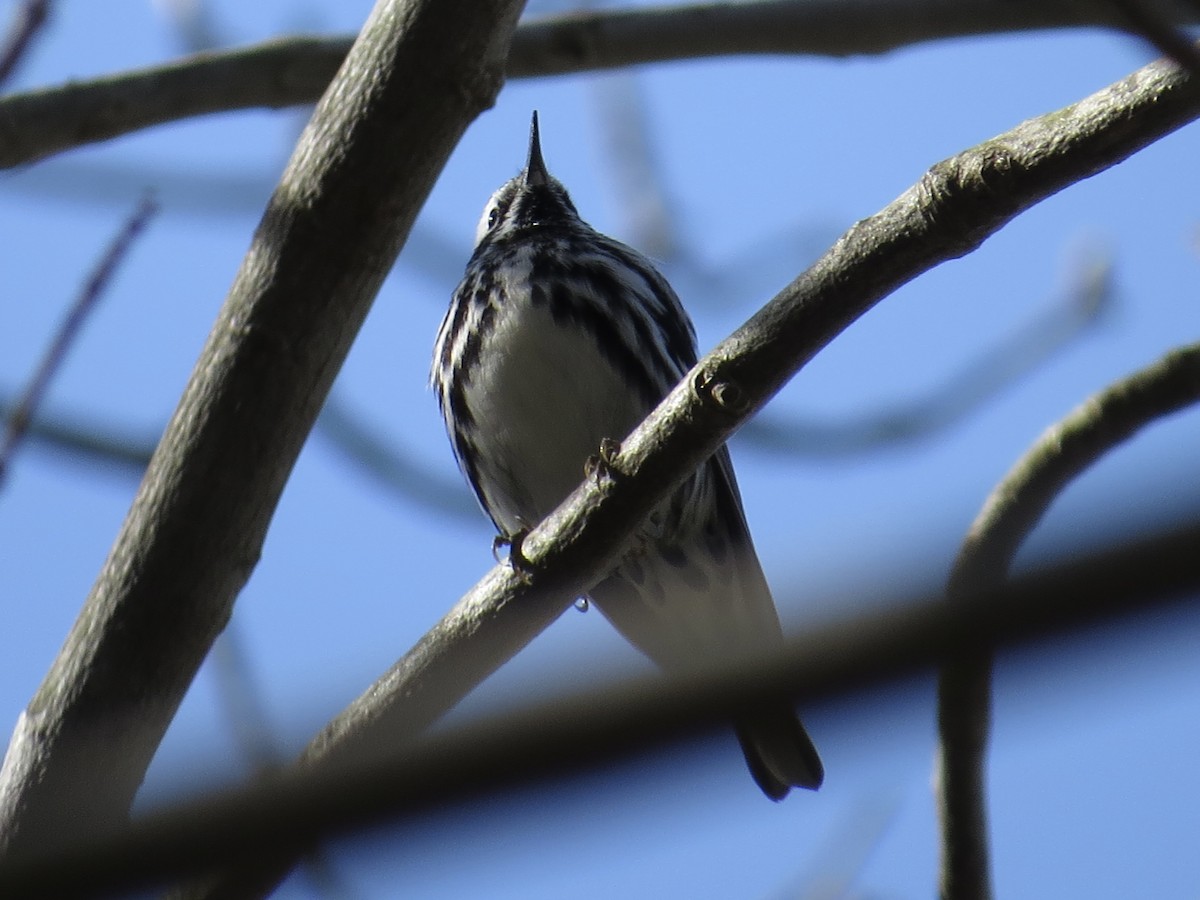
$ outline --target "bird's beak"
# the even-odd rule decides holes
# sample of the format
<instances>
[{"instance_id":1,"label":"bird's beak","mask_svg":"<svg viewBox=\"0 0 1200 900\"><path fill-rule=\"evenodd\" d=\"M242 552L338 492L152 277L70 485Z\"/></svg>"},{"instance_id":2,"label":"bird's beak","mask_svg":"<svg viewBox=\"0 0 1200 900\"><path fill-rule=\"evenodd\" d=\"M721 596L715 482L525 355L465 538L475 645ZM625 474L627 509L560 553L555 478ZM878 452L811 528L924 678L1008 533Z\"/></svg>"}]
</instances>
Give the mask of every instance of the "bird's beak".
<instances>
[{"instance_id":1,"label":"bird's beak","mask_svg":"<svg viewBox=\"0 0 1200 900\"><path fill-rule=\"evenodd\" d=\"M523 173L524 183L528 186L543 186L549 183L550 177L545 165L541 152L538 119L538 114L534 110L532 118L528 156L526 166Z\"/></svg>"}]
</instances>

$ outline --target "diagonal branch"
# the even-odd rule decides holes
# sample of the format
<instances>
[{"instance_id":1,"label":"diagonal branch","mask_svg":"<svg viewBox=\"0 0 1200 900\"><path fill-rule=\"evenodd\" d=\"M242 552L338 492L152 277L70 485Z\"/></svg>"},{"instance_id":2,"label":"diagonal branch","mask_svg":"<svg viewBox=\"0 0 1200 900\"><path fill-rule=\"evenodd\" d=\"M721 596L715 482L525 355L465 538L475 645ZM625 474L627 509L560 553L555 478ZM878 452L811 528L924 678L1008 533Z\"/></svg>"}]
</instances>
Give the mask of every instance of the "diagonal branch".
<instances>
[{"instance_id":1,"label":"diagonal branch","mask_svg":"<svg viewBox=\"0 0 1200 900\"><path fill-rule=\"evenodd\" d=\"M958 0L951 4L929 0L755 0L743 3L712 3L565 14L524 23L517 31L508 61L508 76L517 78L591 71L660 61L747 54L803 54L840 56L886 52L923 41L970 35L1071 27L1124 27L1125 19L1107 4L1052 0L1035 3L998 3L993 0ZM253 108L276 108L315 103L351 47L349 37L280 39L231 51L198 54L169 64L12 96L0 101L0 169L25 164L65 150L172 121L219 112ZM1200 14L1191 14L1180 20L1197 23Z\"/></svg>"},{"instance_id":2,"label":"diagonal branch","mask_svg":"<svg viewBox=\"0 0 1200 900\"><path fill-rule=\"evenodd\" d=\"M336 718L308 745L300 765L352 760L409 741L534 638L617 561L628 533L821 348L889 293L938 263L966 254L1019 213L1069 185L1113 165L1200 115L1200 87L1172 64L1159 61L1068 108L1023 123L1011 131L932 167L918 183L879 213L854 225L827 253L707 356L624 442L612 464L612 476L588 479L524 540L529 574L497 565L414 648ZM286 874L289 860L280 859L223 875L187 894L206 897L256 896Z\"/></svg>"},{"instance_id":3,"label":"diagonal branch","mask_svg":"<svg viewBox=\"0 0 1200 900\"><path fill-rule=\"evenodd\" d=\"M741 434L753 450L796 458L802 456L825 457L867 452L929 438L981 408L987 401L1049 359L1096 321L1112 305L1113 281L1110 261L1102 260L1085 268L1066 301L1037 315L977 354L958 370L942 378L939 386L922 397L890 403L885 411L868 410L856 416L827 421L772 414L770 409L748 424Z\"/></svg>"},{"instance_id":4,"label":"diagonal branch","mask_svg":"<svg viewBox=\"0 0 1200 900\"><path fill-rule=\"evenodd\" d=\"M143 773L197 668L230 615L234 599L255 566L278 497L353 338L443 164L468 123L494 100L503 80L503 61L521 4L516 0L381 0L315 112L269 204L177 409L154 456L114 547L57 659L19 721L0 775L0 848L10 851L37 849L124 820Z\"/></svg>"},{"instance_id":5,"label":"diagonal branch","mask_svg":"<svg viewBox=\"0 0 1200 900\"><path fill-rule=\"evenodd\" d=\"M1177 29L1164 10L1155 8L1152 0L1106 0L1117 12L1130 32L1143 38L1149 44L1184 68L1189 70L1194 77L1200 76L1200 51L1182 30Z\"/></svg>"},{"instance_id":6,"label":"diagonal branch","mask_svg":"<svg viewBox=\"0 0 1200 900\"><path fill-rule=\"evenodd\" d=\"M950 578L948 593L952 603L964 603L1004 582L1018 548L1063 488L1106 454L1149 424L1200 401L1200 343L1174 351L1155 364L1103 390L1044 433L990 494L964 541ZM950 663L940 672L938 710L940 740L938 784L942 836L941 895L944 900L991 897L986 824L985 755L990 727L991 655L978 652Z\"/></svg>"},{"instance_id":7,"label":"diagonal branch","mask_svg":"<svg viewBox=\"0 0 1200 900\"><path fill-rule=\"evenodd\" d=\"M7 81L28 52L35 39L45 26L49 18L50 0L22 0L14 11L13 20L6 34L0 40L0 85Z\"/></svg>"},{"instance_id":8,"label":"diagonal branch","mask_svg":"<svg viewBox=\"0 0 1200 900\"><path fill-rule=\"evenodd\" d=\"M318 419L317 434L343 455L348 462L378 485L402 501L417 504L432 512L477 523L481 521L479 509L459 478L452 478L427 466L356 411L335 390Z\"/></svg>"},{"instance_id":9,"label":"diagonal branch","mask_svg":"<svg viewBox=\"0 0 1200 900\"><path fill-rule=\"evenodd\" d=\"M147 194L126 221L101 258L69 310L51 344L25 390L5 413L6 425L0 439L0 487L2 487L15 451L27 434L36 414L41 407L51 380L62 364L86 320L103 294L118 266L122 262L131 246L157 208L153 197Z\"/></svg>"}]
</instances>

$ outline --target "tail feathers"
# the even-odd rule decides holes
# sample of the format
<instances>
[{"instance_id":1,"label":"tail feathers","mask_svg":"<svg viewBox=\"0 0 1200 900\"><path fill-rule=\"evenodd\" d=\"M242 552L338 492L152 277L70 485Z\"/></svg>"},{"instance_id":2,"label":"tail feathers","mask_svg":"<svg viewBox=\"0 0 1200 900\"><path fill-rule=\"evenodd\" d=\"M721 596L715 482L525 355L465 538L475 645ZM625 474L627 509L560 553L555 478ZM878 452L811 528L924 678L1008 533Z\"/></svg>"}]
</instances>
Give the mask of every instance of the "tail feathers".
<instances>
[{"instance_id":1,"label":"tail feathers","mask_svg":"<svg viewBox=\"0 0 1200 900\"><path fill-rule=\"evenodd\" d=\"M752 711L738 720L735 727L747 764L756 783L771 800L783 800L793 786L815 790L821 786L824 776L823 765L813 744L793 710L785 704Z\"/></svg>"}]
</instances>

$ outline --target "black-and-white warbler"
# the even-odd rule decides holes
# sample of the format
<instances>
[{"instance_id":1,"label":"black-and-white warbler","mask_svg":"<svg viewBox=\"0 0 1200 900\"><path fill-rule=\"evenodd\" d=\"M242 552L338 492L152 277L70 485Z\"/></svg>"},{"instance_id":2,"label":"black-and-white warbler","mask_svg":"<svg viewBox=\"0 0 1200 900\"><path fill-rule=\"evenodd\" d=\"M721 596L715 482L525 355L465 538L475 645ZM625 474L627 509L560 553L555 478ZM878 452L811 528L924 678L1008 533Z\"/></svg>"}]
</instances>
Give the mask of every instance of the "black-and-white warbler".
<instances>
[{"instance_id":1,"label":"black-and-white warbler","mask_svg":"<svg viewBox=\"0 0 1200 900\"><path fill-rule=\"evenodd\" d=\"M603 439L623 439L698 361L693 327L674 291L644 256L583 223L563 186L546 171L534 113L526 168L492 195L479 222L476 246L439 331L431 376L457 459L480 503L505 539L523 534L553 510L583 479L585 462L596 455ZM668 671L698 669L704 662L779 644L781 632L774 605L750 539L727 449L722 448L646 521L621 565L589 591L588 597L626 638ZM735 724L750 771L767 796L780 800L792 786L818 788L824 776L820 758L790 705L781 703L747 711Z\"/></svg>"}]
</instances>

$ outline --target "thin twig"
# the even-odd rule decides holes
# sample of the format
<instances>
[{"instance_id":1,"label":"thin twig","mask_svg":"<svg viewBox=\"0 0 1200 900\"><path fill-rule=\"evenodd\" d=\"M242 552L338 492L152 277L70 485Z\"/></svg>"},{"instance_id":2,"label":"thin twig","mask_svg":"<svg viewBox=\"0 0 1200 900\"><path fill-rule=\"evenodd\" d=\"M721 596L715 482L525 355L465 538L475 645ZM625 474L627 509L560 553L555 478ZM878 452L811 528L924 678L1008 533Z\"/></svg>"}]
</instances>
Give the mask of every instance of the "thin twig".
<instances>
[{"instance_id":1,"label":"thin twig","mask_svg":"<svg viewBox=\"0 0 1200 900\"><path fill-rule=\"evenodd\" d=\"M767 409L741 431L747 448L794 458L805 456L823 458L870 452L924 439L953 425L1048 360L1102 317L1113 306L1113 269L1109 259L1097 257L1077 272L1076 281L1064 300L1030 319L980 352L924 397L890 404L885 411L868 411L858 417L827 422L787 415Z\"/></svg>"},{"instance_id":2,"label":"thin twig","mask_svg":"<svg viewBox=\"0 0 1200 900\"><path fill-rule=\"evenodd\" d=\"M1200 401L1200 343L1174 351L1155 364L1115 384L1093 397L1043 434L994 489L970 529L950 577L948 595L952 603L963 604L1004 581L1018 548L1066 485L1144 427ZM990 727L991 656L983 651L955 658L939 675L939 802L942 836L941 896L947 900L984 900L991 896L986 819L985 757Z\"/></svg>"},{"instance_id":3,"label":"thin twig","mask_svg":"<svg viewBox=\"0 0 1200 900\"><path fill-rule=\"evenodd\" d=\"M220 23L211 3L204 0L168 0L155 5L158 10L167 20L180 45L189 52L195 53L212 50L228 44L224 37L227 31Z\"/></svg>"},{"instance_id":4,"label":"thin twig","mask_svg":"<svg viewBox=\"0 0 1200 900\"><path fill-rule=\"evenodd\" d=\"M625 229L634 245L654 259L671 262L679 260L679 244L675 219L661 168L652 149L648 113L638 71L622 70L592 81L592 93L595 99L603 141L602 148L612 176L610 190L618 207L622 212Z\"/></svg>"},{"instance_id":5,"label":"thin twig","mask_svg":"<svg viewBox=\"0 0 1200 900\"><path fill-rule=\"evenodd\" d=\"M31 46L35 38L44 27L49 17L50 0L26 0L17 6L13 22L0 45L0 87L8 79Z\"/></svg>"},{"instance_id":6,"label":"thin twig","mask_svg":"<svg viewBox=\"0 0 1200 900\"><path fill-rule=\"evenodd\" d=\"M317 432L351 463L402 502L413 503L435 512L479 523L480 514L463 482L446 476L421 462L406 449L399 447L362 416L333 395L322 410L317 423ZM87 461L91 475L99 472L98 464L123 477L142 477L162 432L110 424L63 409L43 406L41 413L29 422L24 441ZM17 401L0 388L0 421L15 413Z\"/></svg>"},{"instance_id":7,"label":"thin twig","mask_svg":"<svg viewBox=\"0 0 1200 900\"><path fill-rule=\"evenodd\" d=\"M210 659L217 691L218 702L241 758L249 764L253 775L262 776L275 770L281 761L281 749L270 724L267 708L252 672L236 616L214 644Z\"/></svg>"},{"instance_id":8,"label":"thin twig","mask_svg":"<svg viewBox=\"0 0 1200 900\"><path fill-rule=\"evenodd\" d=\"M405 449L399 447L334 394L327 402L318 420L317 432L343 454L347 460L403 501L414 502L431 510L465 520L480 521L480 512L461 479L450 479L420 462Z\"/></svg>"},{"instance_id":9,"label":"thin twig","mask_svg":"<svg viewBox=\"0 0 1200 900\"><path fill-rule=\"evenodd\" d=\"M122 476L140 478L158 441L158 434L131 428L126 429L43 404L38 415L30 421L24 441L83 460L89 464L89 472L96 473L96 464L107 466ZM0 388L0 420L7 419L16 408L16 397Z\"/></svg>"},{"instance_id":10,"label":"thin twig","mask_svg":"<svg viewBox=\"0 0 1200 900\"><path fill-rule=\"evenodd\" d=\"M839 816L839 822L819 845L809 848L807 854L810 860L807 871L793 878L769 895L768 900L852 900L863 895L852 891L854 884L862 875L871 857L897 822L901 805L899 793L885 792L861 797Z\"/></svg>"},{"instance_id":11,"label":"thin twig","mask_svg":"<svg viewBox=\"0 0 1200 900\"><path fill-rule=\"evenodd\" d=\"M1200 47L1175 26L1149 2L1142 0L1107 0L1124 21L1127 31L1142 38L1163 54L1190 72L1193 77L1200 78Z\"/></svg>"},{"instance_id":12,"label":"thin twig","mask_svg":"<svg viewBox=\"0 0 1200 900\"><path fill-rule=\"evenodd\" d=\"M151 194L146 194L124 224L103 255L72 305L29 383L15 404L8 418L6 430L0 444L0 486L2 486L15 453L44 398L51 380L62 364L88 316L97 304L132 244L158 207Z\"/></svg>"},{"instance_id":13,"label":"thin twig","mask_svg":"<svg viewBox=\"0 0 1200 900\"><path fill-rule=\"evenodd\" d=\"M224 713L240 756L250 765L253 776L259 779L267 778L278 769L283 758L281 746L271 725L267 706L254 673L236 616L215 643L210 659L217 685L219 706ZM315 897L348 899L350 895L323 846L317 846L304 856L302 867Z\"/></svg>"}]
</instances>

